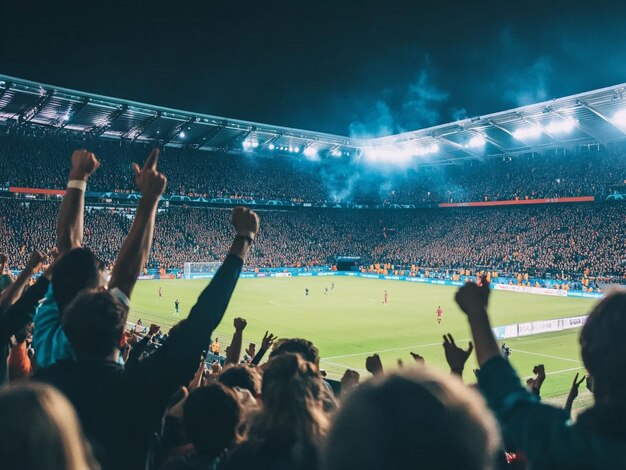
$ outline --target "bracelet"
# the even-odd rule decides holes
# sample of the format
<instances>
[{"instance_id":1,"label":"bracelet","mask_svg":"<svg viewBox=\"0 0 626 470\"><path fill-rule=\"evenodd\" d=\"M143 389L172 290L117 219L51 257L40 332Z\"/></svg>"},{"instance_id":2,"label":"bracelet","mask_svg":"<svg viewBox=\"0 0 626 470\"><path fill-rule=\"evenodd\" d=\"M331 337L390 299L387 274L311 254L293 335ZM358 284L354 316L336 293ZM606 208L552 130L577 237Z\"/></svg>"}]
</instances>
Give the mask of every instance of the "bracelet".
<instances>
[{"instance_id":1,"label":"bracelet","mask_svg":"<svg viewBox=\"0 0 626 470\"><path fill-rule=\"evenodd\" d=\"M70 180L67 185L67 189L76 189L85 192L86 190L87 185L86 181L78 180Z\"/></svg>"},{"instance_id":2,"label":"bracelet","mask_svg":"<svg viewBox=\"0 0 626 470\"><path fill-rule=\"evenodd\" d=\"M245 240L251 245L252 245L254 240L253 239L252 237L245 235L236 235L235 238L235 240L239 239L241 240Z\"/></svg>"}]
</instances>

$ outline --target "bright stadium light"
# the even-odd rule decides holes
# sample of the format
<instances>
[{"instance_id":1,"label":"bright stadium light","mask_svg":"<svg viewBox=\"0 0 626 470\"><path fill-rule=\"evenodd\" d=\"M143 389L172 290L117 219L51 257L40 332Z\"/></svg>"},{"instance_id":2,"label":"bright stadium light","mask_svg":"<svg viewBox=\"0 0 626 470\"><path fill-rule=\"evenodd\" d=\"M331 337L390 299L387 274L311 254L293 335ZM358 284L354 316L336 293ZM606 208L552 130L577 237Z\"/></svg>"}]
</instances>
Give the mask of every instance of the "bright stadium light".
<instances>
[{"instance_id":1,"label":"bright stadium light","mask_svg":"<svg viewBox=\"0 0 626 470\"><path fill-rule=\"evenodd\" d=\"M519 140L523 140L529 138L536 138L540 136L542 132L542 130L539 126L534 125L518 129L512 133L514 137Z\"/></svg>"},{"instance_id":2,"label":"bright stadium light","mask_svg":"<svg viewBox=\"0 0 626 470\"><path fill-rule=\"evenodd\" d=\"M308 157L313 157L317 156L317 152L318 153L316 149L312 147L308 147L304 149L303 154Z\"/></svg>"},{"instance_id":3,"label":"bright stadium light","mask_svg":"<svg viewBox=\"0 0 626 470\"><path fill-rule=\"evenodd\" d=\"M294 149L291 145L288 150L290 153L293 153Z\"/></svg>"},{"instance_id":4,"label":"bright stadium light","mask_svg":"<svg viewBox=\"0 0 626 470\"><path fill-rule=\"evenodd\" d=\"M336 149L331 152L331 154L332 156L337 157L341 156L341 151L340 151Z\"/></svg>"},{"instance_id":5,"label":"bright stadium light","mask_svg":"<svg viewBox=\"0 0 626 470\"><path fill-rule=\"evenodd\" d=\"M295 147L294 148L294 153L298 153L300 150L301 149L297 146Z\"/></svg>"},{"instance_id":6,"label":"bright stadium light","mask_svg":"<svg viewBox=\"0 0 626 470\"><path fill-rule=\"evenodd\" d=\"M255 141L251 143L251 147L253 148L257 148L259 145L260 144L256 141Z\"/></svg>"},{"instance_id":7,"label":"bright stadium light","mask_svg":"<svg viewBox=\"0 0 626 470\"><path fill-rule=\"evenodd\" d=\"M571 118L567 118L561 120L550 122L545 128L546 132L553 134L559 134L568 133L572 131L576 126L576 122Z\"/></svg>"},{"instance_id":8,"label":"bright stadium light","mask_svg":"<svg viewBox=\"0 0 626 470\"><path fill-rule=\"evenodd\" d=\"M275 145L272 143L268 144L268 146L269 150L273 150L275 149Z\"/></svg>"},{"instance_id":9,"label":"bright stadium light","mask_svg":"<svg viewBox=\"0 0 626 470\"><path fill-rule=\"evenodd\" d=\"M184 132L180 132L179 137L181 138L185 138L185 132L183 131Z\"/></svg>"},{"instance_id":10,"label":"bright stadium light","mask_svg":"<svg viewBox=\"0 0 626 470\"><path fill-rule=\"evenodd\" d=\"M626 109L624 109L616 112L613 117L613 122L616 126L626 128Z\"/></svg>"},{"instance_id":11,"label":"bright stadium light","mask_svg":"<svg viewBox=\"0 0 626 470\"><path fill-rule=\"evenodd\" d=\"M472 148L479 148L484 147L486 143L486 138L482 135L474 135L469 141L467 145L467 147Z\"/></svg>"},{"instance_id":12,"label":"bright stadium light","mask_svg":"<svg viewBox=\"0 0 626 470\"><path fill-rule=\"evenodd\" d=\"M251 144L251 142L246 140L244 141L243 142L243 147L246 149L250 148Z\"/></svg>"}]
</instances>

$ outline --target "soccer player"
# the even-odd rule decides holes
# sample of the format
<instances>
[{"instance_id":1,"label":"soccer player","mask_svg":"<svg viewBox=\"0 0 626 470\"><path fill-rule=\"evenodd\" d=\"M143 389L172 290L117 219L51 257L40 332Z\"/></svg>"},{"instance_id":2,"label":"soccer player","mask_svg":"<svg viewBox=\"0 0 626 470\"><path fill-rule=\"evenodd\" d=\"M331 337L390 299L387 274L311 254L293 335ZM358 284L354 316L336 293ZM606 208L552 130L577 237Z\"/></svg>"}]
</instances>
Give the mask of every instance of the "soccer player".
<instances>
[{"instance_id":1,"label":"soccer player","mask_svg":"<svg viewBox=\"0 0 626 470\"><path fill-rule=\"evenodd\" d=\"M438 306L438 309L436 310L437 318L437 323L440 324L442 320L442 317L443 311L441 307L442 306Z\"/></svg>"},{"instance_id":2,"label":"soccer player","mask_svg":"<svg viewBox=\"0 0 626 470\"><path fill-rule=\"evenodd\" d=\"M388 293L386 289L384 292L384 299L383 304L387 305L388 303Z\"/></svg>"},{"instance_id":3,"label":"soccer player","mask_svg":"<svg viewBox=\"0 0 626 470\"><path fill-rule=\"evenodd\" d=\"M309 294L309 289L307 288L305 288L305 296L308 296Z\"/></svg>"},{"instance_id":4,"label":"soccer player","mask_svg":"<svg viewBox=\"0 0 626 470\"><path fill-rule=\"evenodd\" d=\"M325 290L324 294L327 295L329 290L327 285L326 287L325 285Z\"/></svg>"},{"instance_id":5,"label":"soccer player","mask_svg":"<svg viewBox=\"0 0 626 470\"><path fill-rule=\"evenodd\" d=\"M333 281L331 285L331 290L334 290L335 285Z\"/></svg>"},{"instance_id":6,"label":"soccer player","mask_svg":"<svg viewBox=\"0 0 626 470\"><path fill-rule=\"evenodd\" d=\"M179 309L180 303L178 299L176 299L174 303L175 305L175 316L179 316Z\"/></svg>"},{"instance_id":7,"label":"soccer player","mask_svg":"<svg viewBox=\"0 0 626 470\"><path fill-rule=\"evenodd\" d=\"M158 294L161 299L162 296L162 287L159 287L158 290Z\"/></svg>"}]
</instances>

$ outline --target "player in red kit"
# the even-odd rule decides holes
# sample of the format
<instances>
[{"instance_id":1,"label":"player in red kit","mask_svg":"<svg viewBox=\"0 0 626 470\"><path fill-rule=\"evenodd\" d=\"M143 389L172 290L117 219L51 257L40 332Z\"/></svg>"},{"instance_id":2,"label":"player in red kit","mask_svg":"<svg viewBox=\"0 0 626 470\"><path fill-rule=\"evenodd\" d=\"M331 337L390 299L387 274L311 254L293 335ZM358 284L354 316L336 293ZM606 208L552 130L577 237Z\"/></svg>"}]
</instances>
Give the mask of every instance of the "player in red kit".
<instances>
[{"instance_id":1,"label":"player in red kit","mask_svg":"<svg viewBox=\"0 0 626 470\"><path fill-rule=\"evenodd\" d=\"M441 307L439 305L438 308L436 312L437 314L437 323L440 324L442 320L443 311Z\"/></svg>"}]
</instances>

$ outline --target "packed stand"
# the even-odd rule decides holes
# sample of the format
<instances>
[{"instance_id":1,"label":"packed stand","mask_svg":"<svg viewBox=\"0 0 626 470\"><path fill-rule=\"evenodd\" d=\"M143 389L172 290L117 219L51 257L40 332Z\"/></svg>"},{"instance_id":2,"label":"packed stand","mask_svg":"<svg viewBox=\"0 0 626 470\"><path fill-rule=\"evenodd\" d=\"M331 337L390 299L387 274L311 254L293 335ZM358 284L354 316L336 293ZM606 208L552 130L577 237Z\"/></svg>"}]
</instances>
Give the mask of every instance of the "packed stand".
<instances>
[{"instance_id":1,"label":"packed stand","mask_svg":"<svg viewBox=\"0 0 626 470\"><path fill-rule=\"evenodd\" d=\"M233 154L167 147L162 158L163 169L169 176L168 194L209 197L250 198L314 203L333 202L380 204L411 204L593 196L603 201L613 188L623 188L626 183L626 159L623 151L582 149L577 153L558 155L529 155L460 162L451 166L415 166L371 165L365 157L307 159L304 155L270 156L248 152ZM90 190L128 192L135 189L129 172L132 162L140 159L146 148L143 144L112 142L101 139L82 141L49 137L45 139L11 135L0 135L0 186L58 189L63 187L66 169L58 155L65 155L78 146L89 146L104 163L101 173L95 174L90 184Z\"/></svg>"},{"instance_id":2,"label":"packed stand","mask_svg":"<svg viewBox=\"0 0 626 470\"><path fill-rule=\"evenodd\" d=\"M433 270L486 270L512 274L526 273L535 278L563 276L578 279L584 276L623 279L626 274L626 259L613 253L624 253L626 234L626 206L616 204L581 204L494 209L488 208L425 210L340 210L308 209L262 212L267 222L249 256L248 267L297 267L332 265L336 256L360 256L364 264L387 263L404 267L413 265ZM145 267L181 270L185 262L219 261L225 255L228 232L228 209L171 207L162 210L156 223L154 248ZM1 238L0 252L7 253L12 267L24 268L31 250L40 247L47 249L54 245L54 215L58 209L58 203L0 199ZM110 267L135 216L131 209L86 207L84 242Z\"/></svg>"}]
</instances>

